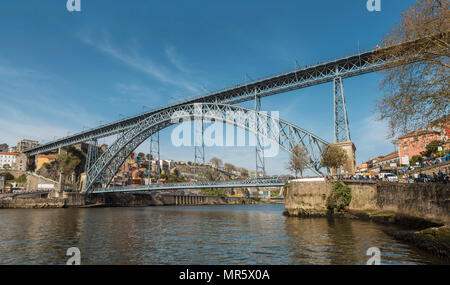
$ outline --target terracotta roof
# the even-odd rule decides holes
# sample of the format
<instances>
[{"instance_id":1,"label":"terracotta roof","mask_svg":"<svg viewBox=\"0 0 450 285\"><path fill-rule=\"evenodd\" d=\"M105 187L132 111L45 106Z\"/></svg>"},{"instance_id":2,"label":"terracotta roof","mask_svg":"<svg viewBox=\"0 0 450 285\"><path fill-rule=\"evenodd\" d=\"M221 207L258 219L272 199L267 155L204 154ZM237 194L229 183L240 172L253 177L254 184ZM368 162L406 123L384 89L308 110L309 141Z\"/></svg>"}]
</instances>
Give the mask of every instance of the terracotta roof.
<instances>
[{"instance_id":1,"label":"terracotta roof","mask_svg":"<svg viewBox=\"0 0 450 285\"><path fill-rule=\"evenodd\" d=\"M0 155L15 155L16 156L22 154L20 153L3 152L0 152Z\"/></svg>"},{"instance_id":2,"label":"terracotta roof","mask_svg":"<svg viewBox=\"0 0 450 285\"><path fill-rule=\"evenodd\" d=\"M396 151L394 152L393 152L383 157L380 161L384 161L398 157L399 157L399 153Z\"/></svg>"},{"instance_id":3,"label":"terracotta roof","mask_svg":"<svg viewBox=\"0 0 450 285\"><path fill-rule=\"evenodd\" d=\"M398 138L398 139L402 139L407 138L414 136L418 136L428 134L440 134L440 132L439 131L426 129L427 130L421 130L415 131L411 133L404 135Z\"/></svg>"},{"instance_id":4,"label":"terracotta roof","mask_svg":"<svg viewBox=\"0 0 450 285\"><path fill-rule=\"evenodd\" d=\"M52 159L56 159L56 155L42 155L40 154L36 156L39 158L45 158Z\"/></svg>"}]
</instances>

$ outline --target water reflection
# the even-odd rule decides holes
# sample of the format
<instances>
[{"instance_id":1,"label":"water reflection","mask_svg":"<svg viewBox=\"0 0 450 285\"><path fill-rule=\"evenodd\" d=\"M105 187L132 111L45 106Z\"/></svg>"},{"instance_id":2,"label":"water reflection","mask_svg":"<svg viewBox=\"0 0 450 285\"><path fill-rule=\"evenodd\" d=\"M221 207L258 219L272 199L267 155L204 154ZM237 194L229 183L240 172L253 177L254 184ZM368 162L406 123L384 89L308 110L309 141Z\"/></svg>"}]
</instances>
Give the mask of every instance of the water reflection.
<instances>
[{"instance_id":1,"label":"water reflection","mask_svg":"<svg viewBox=\"0 0 450 285\"><path fill-rule=\"evenodd\" d=\"M396 241L383 233L384 227L365 222L343 219L307 219L287 218L282 215L283 205L238 205L234 206L173 207L82 209L22 210L0 210L0 264L64 264L68 258L64 255L69 247L77 247L81 250L82 264L365 264L368 258L366 251L369 247L376 246L382 250L382 264L420 264L441 262Z\"/></svg>"}]
</instances>

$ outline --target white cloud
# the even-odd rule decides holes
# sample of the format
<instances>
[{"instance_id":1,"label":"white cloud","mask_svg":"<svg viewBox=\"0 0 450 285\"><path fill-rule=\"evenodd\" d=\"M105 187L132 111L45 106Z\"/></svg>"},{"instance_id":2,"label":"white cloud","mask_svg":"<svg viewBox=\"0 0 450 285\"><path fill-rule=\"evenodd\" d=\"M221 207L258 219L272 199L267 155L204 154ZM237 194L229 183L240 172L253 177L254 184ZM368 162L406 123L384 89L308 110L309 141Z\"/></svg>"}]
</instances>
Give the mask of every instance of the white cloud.
<instances>
[{"instance_id":1,"label":"white cloud","mask_svg":"<svg viewBox=\"0 0 450 285\"><path fill-rule=\"evenodd\" d=\"M96 41L86 35L79 36L83 42L94 47L95 47L104 53L125 64L158 80L162 82L186 89L193 93L197 94L200 90L197 84L191 82L177 75L170 72L165 68L155 63L150 59L140 55L135 47L130 48L124 52L117 47L111 44L107 38L103 38L103 40Z\"/></svg>"},{"instance_id":2,"label":"white cloud","mask_svg":"<svg viewBox=\"0 0 450 285\"><path fill-rule=\"evenodd\" d=\"M191 71L187 68L178 55L176 51L176 47L172 46L166 46L165 51L168 58L171 63L179 70L186 73L190 73Z\"/></svg>"},{"instance_id":3,"label":"white cloud","mask_svg":"<svg viewBox=\"0 0 450 285\"><path fill-rule=\"evenodd\" d=\"M385 121L381 121L377 120L376 114L371 116L367 117L357 123L356 131L352 132L352 137L354 141L357 148L357 161L360 162L367 161L368 159L387 154L394 151L394 147L391 141L388 137L389 132L388 125Z\"/></svg>"},{"instance_id":4,"label":"white cloud","mask_svg":"<svg viewBox=\"0 0 450 285\"><path fill-rule=\"evenodd\" d=\"M56 137L66 136L69 130L75 128L81 129L83 125L87 126L93 122L98 122L100 119L97 114L91 114L83 107L74 102L70 102L70 97L57 95L62 93L54 90L54 86L60 83L61 79L45 73L25 68L20 68L1 65L0 71L0 94L0 142L5 142L11 145L15 145L21 138L27 138L47 141L52 140Z\"/></svg>"},{"instance_id":5,"label":"white cloud","mask_svg":"<svg viewBox=\"0 0 450 285\"><path fill-rule=\"evenodd\" d=\"M41 142L47 142L52 140L56 137L62 137L67 135L67 130L64 128L52 126L50 123L45 125L40 122L32 122L28 121L24 122L17 122L10 120L7 121L3 119L0 119L0 143L6 143L11 146L16 145L19 140L25 138L30 139L37 140Z\"/></svg>"}]
</instances>

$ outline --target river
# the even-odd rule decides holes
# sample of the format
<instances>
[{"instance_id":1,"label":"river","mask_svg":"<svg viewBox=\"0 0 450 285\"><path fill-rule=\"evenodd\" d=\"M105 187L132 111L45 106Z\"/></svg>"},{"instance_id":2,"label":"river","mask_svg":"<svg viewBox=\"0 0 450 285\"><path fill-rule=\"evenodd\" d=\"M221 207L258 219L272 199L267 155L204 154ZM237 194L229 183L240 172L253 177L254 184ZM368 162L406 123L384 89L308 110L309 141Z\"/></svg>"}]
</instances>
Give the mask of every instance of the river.
<instances>
[{"instance_id":1,"label":"river","mask_svg":"<svg viewBox=\"0 0 450 285\"><path fill-rule=\"evenodd\" d=\"M68 209L29 209L0 210L0 264L65 264L68 258L65 253L69 247L80 248L82 264L248 264L256 265L275 264L365 264L370 257L365 252L371 247L378 247L381 252L381 264L442 264L442 261L412 247L394 240L382 231L388 227L372 223L355 220L318 218L312 219L288 218L283 216L284 205L228 205L222 206L116 208Z\"/></svg>"}]
</instances>

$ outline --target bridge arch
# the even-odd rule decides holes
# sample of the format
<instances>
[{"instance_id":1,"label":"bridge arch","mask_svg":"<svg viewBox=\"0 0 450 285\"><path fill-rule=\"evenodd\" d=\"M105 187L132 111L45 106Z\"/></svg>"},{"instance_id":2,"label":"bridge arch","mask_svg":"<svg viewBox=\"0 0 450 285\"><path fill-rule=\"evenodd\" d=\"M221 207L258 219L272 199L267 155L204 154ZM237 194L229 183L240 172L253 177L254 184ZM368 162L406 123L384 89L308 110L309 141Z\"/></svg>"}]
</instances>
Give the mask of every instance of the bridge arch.
<instances>
[{"instance_id":1,"label":"bridge arch","mask_svg":"<svg viewBox=\"0 0 450 285\"><path fill-rule=\"evenodd\" d=\"M129 129L112 144L94 163L87 171L86 191L91 192L94 185L99 184L105 187L109 185L115 175L119 170L126 158L141 144L148 138L159 131L182 121L195 120L199 119L220 121L246 130L274 143L279 145L282 149L290 153L293 147L298 144L306 148L309 155L309 159L308 168L322 176L320 164L321 154L323 150L329 143L305 130L287 122L270 116L263 112L259 112L239 106L215 103L196 103L192 104L180 105L169 109L163 110L141 121ZM262 121L268 128L259 128ZM247 120L244 118L255 118L252 120Z\"/></svg>"}]
</instances>

